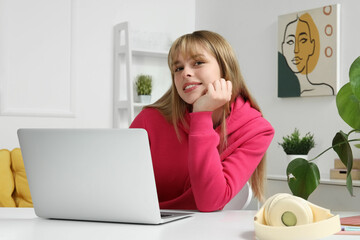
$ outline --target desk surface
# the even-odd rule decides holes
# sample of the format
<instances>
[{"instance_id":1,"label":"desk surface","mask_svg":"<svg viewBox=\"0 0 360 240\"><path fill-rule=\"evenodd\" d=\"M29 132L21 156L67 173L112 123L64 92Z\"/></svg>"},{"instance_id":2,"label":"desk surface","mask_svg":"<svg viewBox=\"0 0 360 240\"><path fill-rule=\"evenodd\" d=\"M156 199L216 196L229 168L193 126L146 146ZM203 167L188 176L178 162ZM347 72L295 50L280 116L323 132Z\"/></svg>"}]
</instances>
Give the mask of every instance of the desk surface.
<instances>
[{"instance_id":1,"label":"desk surface","mask_svg":"<svg viewBox=\"0 0 360 240\"><path fill-rule=\"evenodd\" d=\"M222 211L210 213L195 213L192 217L169 223L162 225L144 225L96 222L55 220L42 219L35 216L33 208L0 208L0 239L13 240L30 240L34 239L38 240L49 239L58 240L75 239L79 240L106 239L139 239L156 240L160 239L167 240L182 240L203 239L210 240L214 239L239 240L255 240L253 217L257 211ZM339 239L346 240L359 239L359 236L352 236L334 235L324 239Z\"/></svg>"}]
</instances>

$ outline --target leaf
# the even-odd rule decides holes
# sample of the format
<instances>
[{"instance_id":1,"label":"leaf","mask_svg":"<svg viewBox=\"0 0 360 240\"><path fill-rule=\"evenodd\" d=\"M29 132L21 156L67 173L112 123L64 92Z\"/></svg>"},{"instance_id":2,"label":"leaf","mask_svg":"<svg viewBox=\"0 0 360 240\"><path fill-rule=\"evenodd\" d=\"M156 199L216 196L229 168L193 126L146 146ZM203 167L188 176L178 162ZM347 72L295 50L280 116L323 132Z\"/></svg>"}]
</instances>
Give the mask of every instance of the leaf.
<instances>
[{"instance_id":1,"label":"leaf","mask_svg":"<svg viewBox=\"0 0 360 240\"><path fill-rule=\"evenodd\" d=\"M360 148L360 144L356 144L354 145L356 148Z\"/></svg>"},{"instance_id":2,"label":"leaf","mask_svg":"<svg viewBox=\"0 0 360 240\"><path fill-rule=\"evenodd\" d=\"M358 99L354 94L351 87L350 83L347 83L341 88L336 97L336 101L338 112L342 119L351 127L355 129L360 129L360 98Z\"/></svg>"},{"instance_id":3,"label":"leaf","mask_svg":"<svg viewBox=\"0 0 360 240\"><path fill-rule=\"evenodd\" d=\"M351 173L353 162L353 156L352 151L350 145L348 141L348 137L344 132L340 131L335 136L332 143L334 151L336 152L343 163L347 168L347 178L346 180L347 188L351 196L355 196L353 194L352 180L351 177Z\"/></svg>"},{"instance_id":4,"label":"leaf","mask_svg":"<svg viewBox=\"0 0 360 240\"><path fill-rule=\"evenodd\" d=\"M354 197L353 192L352 178L350 172L347 172L346 185L349 192L352 197Z\"/></svg>"},{"instance_id":5,"label":"leaf","mask_svg":"<svg viewBox=\"0 0 360 240\"><path fill-rule=\"evenodd\" d=\"M359 100L360 100L360 57L358 57L352 64L349 71L350 84L351 84L352 91L355 97Z\"/></svg>"},{"instance_id":6,"label":"leaf","mask_svg":"<svg viewBox=\"0 0 360 240\"><path fill-rule=\"evenodd\" d=\"M320 182L320 173L317 165L302 158L297 158L292 161L289 164L286 171L287 175L287 179L289 187L293 194L296 196L302 197L303 199L307 200L310 194L316 189Z\"/></svg>"}]
</instances>

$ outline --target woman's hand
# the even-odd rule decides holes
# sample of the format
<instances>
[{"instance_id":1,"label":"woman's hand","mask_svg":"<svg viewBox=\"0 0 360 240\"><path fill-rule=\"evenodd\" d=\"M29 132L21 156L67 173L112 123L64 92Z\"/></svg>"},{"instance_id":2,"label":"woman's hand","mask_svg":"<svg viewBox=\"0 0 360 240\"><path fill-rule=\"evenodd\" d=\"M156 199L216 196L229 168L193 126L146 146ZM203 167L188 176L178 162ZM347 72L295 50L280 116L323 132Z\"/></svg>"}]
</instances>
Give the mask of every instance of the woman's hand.
<instances>
[{"instance_id":1,"label":"woman's hand","mask_svg":"<svg viewBox=\"0 0 360 240\"><path fill-rule=\"evenodd\" d=\"M213 111L217 109L225 104L231 100L232 90L232 85L231 81L221 78L220 80L216 80L215 82L208 84L207 89L201 97L194 102L193 107L193 112L208 111Z\"/></svg>"}]
</instances>

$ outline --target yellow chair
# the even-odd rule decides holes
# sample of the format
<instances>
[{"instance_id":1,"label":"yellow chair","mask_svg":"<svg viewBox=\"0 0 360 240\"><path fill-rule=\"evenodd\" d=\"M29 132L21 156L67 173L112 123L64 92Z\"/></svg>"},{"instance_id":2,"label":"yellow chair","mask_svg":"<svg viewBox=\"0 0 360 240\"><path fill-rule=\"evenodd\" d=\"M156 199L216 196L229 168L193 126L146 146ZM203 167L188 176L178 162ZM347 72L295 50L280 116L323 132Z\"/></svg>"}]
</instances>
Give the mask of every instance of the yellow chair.
<instances>
[{"instance_id":1,"label":"yellow chair","mask_svg":"<svg viewBox=\"0 0 360 240\"><path fill-rule=\"evenodd\" d=\"M11 151L4 149L0 149L0 207L33 207L33 205L30 192L26 175L23 161L20 148L16 148Z\"/></svg>"}]
</instances>

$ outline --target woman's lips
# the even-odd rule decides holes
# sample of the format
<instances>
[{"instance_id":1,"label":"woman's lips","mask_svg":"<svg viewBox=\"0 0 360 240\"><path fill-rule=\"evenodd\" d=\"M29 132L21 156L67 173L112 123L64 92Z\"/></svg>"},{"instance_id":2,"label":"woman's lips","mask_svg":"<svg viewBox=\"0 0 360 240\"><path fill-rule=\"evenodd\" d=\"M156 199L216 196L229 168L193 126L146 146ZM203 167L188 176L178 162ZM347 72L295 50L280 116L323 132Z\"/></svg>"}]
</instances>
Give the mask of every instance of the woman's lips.
<instances>
[{"instance_id":1,"label":"woman's lips","mask_svg":"<svg viewBox=\"0 0 360 240\"><path fill-rule=\"evenodd\" d=\"M195 89L200 85L202 84L200 83L188 83L184 85L183 90L185 93L189 92Z\"/></svg>"}]
</instances>

